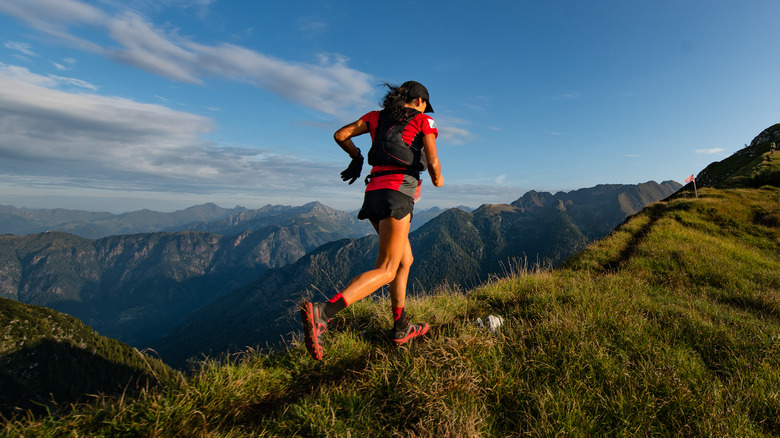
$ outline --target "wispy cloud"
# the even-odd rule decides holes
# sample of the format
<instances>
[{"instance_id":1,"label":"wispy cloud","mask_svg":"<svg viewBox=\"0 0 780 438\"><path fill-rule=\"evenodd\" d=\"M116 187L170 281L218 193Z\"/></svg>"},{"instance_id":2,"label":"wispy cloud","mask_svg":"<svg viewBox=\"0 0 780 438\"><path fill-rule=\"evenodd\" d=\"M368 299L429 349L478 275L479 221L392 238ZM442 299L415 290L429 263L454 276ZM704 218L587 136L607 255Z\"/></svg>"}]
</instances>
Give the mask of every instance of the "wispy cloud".
<instances>
[{"instance_id":1,"label":"wispy cloud","mask_svg":"<svg viewBox=\"0 0 780 438\"><path fill-rule=\"evenodd\" d=\"M86 90L95 91L99 88L93 84L83 80L50 74L46 76L35 74L23 67L7 65L0 62L0 79L7 83L11 83L17 81L21 84L36 85L51 88L65 87L76 88Z\"/></svg>"},{"instance_id":2,"label":"wispy cloud","mask_svg":"<svg viewBox=\"0 0 780 438\"><path fill-rule=\"evenodd\" d=\"M582 94L579 92L571 92L567 93L563 93L554 97L553 99L556 100L571 100L578 99L582 97Z\"/></svg>"},{"instance_id":3,"label":"wispy cloud","mask_svg":"<svg viewBox=\"0 0 780 438\"><path fill-rule=\"evenodd\" d=\"M29 44L20 42L10 41L4 44L4 47L8 48L8 49L17 51L25 55L36 57L39 56L31 50L31 46Z\"/></svg>"},{"instance_id":4,"label":"wispy cloud","mask_svg":"<svg viewBox=\"0 0 780 438\"><path fill-rule=\"evenodd\" d=\"M101 47L85 38L76 37L67 30L70 25L82 26L80 25L101 26L108 20L108 16L95 7L73 0L5 0L0 2L0 11L23 20L36 29L57 38L63 43L82 49L100 51Z\"/></svg>"},{"instance_id":5,"label":"wispy cloud","mask_svg":"<svg viewBox=\"0 0 780 438\"><path fill-rule=\"evenodd\" d=\"M439 131L439 141L445 144L452 145L459 145L469 143L474 141L476 137L466 126L470 123L463 119L445 116L439 117L434 115L436 125Z\"/></svg>"},{"instance_id":6,"label":"wispy cloud","mask_svg":"<svg viewBox=\"0 0 780 438\"><path fill-rule=\"evenodd\" d=\"M216 77L247 83L266 90L306 107L331 115L340 115L354 110L354 107L371 105L373 76L348 67L348 58L335 54L322 54L313 62L302 62L279 59L247 48L223 42L212 44L200 44L178 34L176 30L159 27L136 12L126 10L113 14L75 0L0 0L0 11L19 18L38 30L56 37L65 44L101 54L117 62L132 66L175 81L204 85L206 79ZM98 39L79 36L85 27L102 31L114 44L101 43ZM323 28L324 23L310 21L310 29ZM193 3L180 0L167 0L179 6ZM212 1L203 0L196 3L200 7L207 7Z\"/></svg>"},{"instance_id":7,"label":"wispy cloud","mask_svg":"<svg viewBox=\"0 0 780 438\"><path fill-rule=\"evenodd\" d=\"M698 154L706 154L710 155L715 154L719 154L723 152L725 150L722 148L712 148L710 149L697 149L695 152Z\"/></svg>"},{"instance_id":8,"label":"wispy cloud","mask_svg":"<svg viewBox=\"0 0 780 438\"><path fill-rule=\"evenodd\" d=\"M329 27L327 22L311 17L303 17L298 19L298 27L301 32L309 38L314 38L319 37L326 33Z\"/></svg>"},{"instance_id":9,"label":"wispy cloud","mask_svg":"<svg viewBox=\"0 0 780 438\"><path fill-rule=\"evenodd\" d=\"M463 205L475 208L487 203L495 204L510 203L521 197L528 189L512 185L506 185L506 180L499 183L490 180L487 184L469 184L447 183L441 188L437 189L426 186L423 191L423 201L428 196L436 196L438 206L454 206ZM434 194L429 193L435 190Z\"/></svg>"}]
</instances>

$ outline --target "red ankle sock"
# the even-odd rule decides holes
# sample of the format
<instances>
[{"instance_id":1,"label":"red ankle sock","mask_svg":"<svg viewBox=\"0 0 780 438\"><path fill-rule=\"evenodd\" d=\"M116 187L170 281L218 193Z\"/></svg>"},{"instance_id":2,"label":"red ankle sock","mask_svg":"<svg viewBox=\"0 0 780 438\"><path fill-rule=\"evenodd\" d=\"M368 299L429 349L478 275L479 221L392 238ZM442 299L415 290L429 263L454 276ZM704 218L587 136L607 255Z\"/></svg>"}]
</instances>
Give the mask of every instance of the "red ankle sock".
<instances>
[{"instance_id":1,"label":"red ankle sock","mask_svg":"<svg viewBox=\"0 0 780 438\"><path fill-rule=\"evenodd\" d=\"M399 329L406 327L407 321L404 307L393 307L394 328Z\"/></svg>"},{"instance_id":2,"label":"red ankle sock","mask_svg":"<svg viewBox=\"0 0 780 438\"><path fill-rule=\"evenodd\" d=\"M338 312L346 308L348 305L345 300L341 293L339 293L333 297L325 304L324 311L326 318L329 319L333 318Z\"/></svg>"}]
</instances>

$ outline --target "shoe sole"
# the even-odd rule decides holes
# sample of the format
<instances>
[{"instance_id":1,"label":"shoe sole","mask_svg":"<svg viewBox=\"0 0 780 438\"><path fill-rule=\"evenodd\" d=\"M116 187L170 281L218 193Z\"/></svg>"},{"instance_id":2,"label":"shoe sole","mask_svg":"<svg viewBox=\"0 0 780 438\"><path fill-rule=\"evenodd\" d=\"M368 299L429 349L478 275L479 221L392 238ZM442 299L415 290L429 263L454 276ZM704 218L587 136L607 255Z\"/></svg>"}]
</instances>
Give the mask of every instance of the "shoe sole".
<instances>
[{"instance_id":1,"label":"shoe sole","mask_svg":"<svg viewBox=\"0 0 780 438\"><path fill-rule=\"evenodd\" d=\"M306 348L312 357L316 360L322 360L323 354L323 349L321 345L319 345L319 340L314 330L315 324L313 308L312 303L306 302L301 305L301 318L304 330L304 340Z\"/></svg>"},{"instance_id":2,"label":"shoe sole","mask_svg":"<svg viewBox=\"0 0 780 438\"><path fill-rule=\"evenodd\" d=\"M424 323L421 330L417 332L411 332L403 338L399 339L393 339L393 343L398 346L403 344L416 337L424 335L427 333L430 327L428 323Z\"/></svg>"}]
</instances>

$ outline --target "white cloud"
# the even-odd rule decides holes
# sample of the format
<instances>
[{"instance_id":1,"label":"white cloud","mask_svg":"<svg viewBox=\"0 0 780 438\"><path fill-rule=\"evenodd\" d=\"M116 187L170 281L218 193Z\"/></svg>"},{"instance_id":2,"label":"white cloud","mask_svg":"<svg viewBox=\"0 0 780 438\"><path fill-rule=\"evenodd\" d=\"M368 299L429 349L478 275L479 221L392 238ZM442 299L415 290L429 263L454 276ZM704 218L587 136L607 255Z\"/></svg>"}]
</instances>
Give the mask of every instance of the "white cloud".
<instances>
[{"instance_id":1,"label":"white cloud","mask_svg":"<svg viewBox=\"0 0 780 438\"><path fill-rule=\"evenodd\" d=\"M31 46L26 43L9 41L4 44L6 48L17 51L29 56L39 56L31 50Z\"/></svg>"},{"instance_id":2,"label":"white cloud","mask_svg":"<svg viewBox=\"0 0 780 438\"><path fill-rule=\"evenodd\" d=\"M59 63L52 61L51 60L52 65L54 65L57 70L62 71L68 71L72 69L72 67L76 62L76 60L72 58L63 58L63 63Z\"/></svg>"},{"instance_id":3,"label":"white cloud","mask_svg":"<svg viewBox=\"0 0 780 438\"><path fill-rule=\"evenodd\" d=\"M486 203L495 204L508 204L520 198L528 190L520 187L501 184L495 185L462 184L447 181L445 173L445 185L438 189L424 182L422 201L414 208L429 208L435 206L444 207L453 207L461 205L476 208Z\"/></svg>"},{"instance_id":4,"label":"white cloud","mask_svg":"<svg viewBox=\"0 0 780 438\"><path fill-rule=\"evenodd\" d=\"M49 32L65 23L96 23L105 18L104 14L99 10L82 2L71 0L3 0L0 4L0 11L16 16L26 21L38 29Z\"/></svg>"},{"instance_id":5,"label":"white cloud","mask_svg":"<svg viewBox=\"0 0 780 438\"><path fill-rule=\"evenodd\" d=\"M0 62L0 77L5 82L11 82L16 81L23 86L26 85L36 85L44 87L54 88L63 85L68 85L90 90L94 91L98 88L89 82L74 78L70 78L51 74L46 76L39 75L31 72L26 68L17 66L7 65Z\"/></svg>"},{"instance_id":6,"label":"white cloud","mask_svg":"<svg viewBox=\"0 0 780 438\"><path fill-rule=\"evenodd\" d=\"M298 26L299 30L309 38L314 38L319 37L326 33L328 29L328 23L318 19L310 17L303 17L298 19Z\"/></svg>"},{"instance_id":7,"label":"white cloud","mask_svg":"<svg viewBox=\"0 0 780 438\"><path fill-rule=\"evenodd\" d=\"M154 158L190 145L197 135L207 132L211 124L209 120L199 116L174 111L159 105L143 104L120 98L71 93L54 89L63 83L89 88L95 87L82 81L50 75L46 77L33 74L20 69L0 65L0 125L4 134L0 144L0 152L6 156L37 161L57 161L61 159L68 161L120 167L124 169L148 170Z\"/></svg>"},{"instance_id":8,"label":"white cloud","mask_svg":"<svg viewBox=\"0 0 780 438\"><path fill-rule=\"evenodd\" d=\"M437 142L441 142L450 145L458 145L473 142L476 138L474 134L462 126L469 125L468 121L463 119L443 116L441 117L432 114L435 120L439 135Z\"/></svg>"},{"instance_id":9,"label":"white cloud","mask_svg":"<svg viewBox=\"0 0 780 438\"><path fill-rule=\"evenodd\" d=\"M19 18L23 20L36 29L56 37L65 43L81 48L100 52L100 47L86 39L76 37L67 31L68 25L88 25L99 26L109 18L98 9L78 1L70 0L2 0L0 4L0 11Z\"/></svg>"},{"instance_id":10,"label":"white cloud","mask_svg":"<svg viewBox=\"0 0 780 438\"><path fill-rule=\"evenodd\" d=\"M0 11L16 16L42 32L58 37L63 43L102 54L116 61L180 82L203 84L207 77L218 77L248 83L304 106L331 115L341 115L352 112L356 106L368 106L373 93L372 76L348 67L348 60L343 56L324 54L319 56L316 63L297 62L280 59L229 43L201 44L181 36L174 30L159 28L136 12L126 11L113 15L75 0L0 0ZM85 25L105 32L116 46L101 45L96 38L83 38L77 34ZM198 7L208 7L210 0L198 1ZM181 7L185 2L177 0L172 3ZM323 29L323 23L317 23L316 27Z\"/></svg>"},{"instance_id":11,"label":"white cloud","mask_svg":"<svg viewBox=\"0 0 780 438\"><path fill-rule=\"evenodd\" d=\"M66 84L80 88L89 90L93 91L97 91L98 87L93 84L83 80L78 79L59 76L51 74L47 76L54 81L59 84Z\"/></svg>"},{"instance_id":12,"label":"white cloud","mask_svg":"<svg viewBox=\"0 0 780 438\"><path fill-rule=\"evenodd\" d=\"M697 149L695 152L698 154L719 154L723 152L725 150L722 148L713 148L709 149Z\"/></svg>"},{"instance_id":13,"label":"white cloud","mask_svg":"<svg viewBox=\"0 0 780 438\"><path fill-rule=\"evenodd\" d=\"M372 93L371 76L347 67L347 59L337 55L320 55L318 64L290 63L234 45L206 46L188 43L193 52L197 54L197 64L204 74L227 78L248 83L270 91L287 99L328 114L342 114L346 108L369 105L367 97Z\"/></svg>"},{"instance_id":14,"label":"white cloud","mask_svg":"<svg viewBox=\"0 0 780 438\"><path fill-rule=\"evenodd\" d=\"M119 48L107 50L108 55L116 60L177 81L202 84L202 81L195 76L194 66L198 55L192 51L182 47L165 34L161 30L155 29L138 14L131 12L126 12L111 20L108 26L109 33L112 39L120 44Z\"/></svg>"},{"instance_id":15,"label":"white cloud","mask_svg":"<svg viewBox=\"0 0 780 438\"><path fill-rule=\"evenodd\" d=\"M161 3L169 6L173 6L182 8L197 7L207 7L212 4L216 0L156 0Z\"/></svg>"}]
</instances>

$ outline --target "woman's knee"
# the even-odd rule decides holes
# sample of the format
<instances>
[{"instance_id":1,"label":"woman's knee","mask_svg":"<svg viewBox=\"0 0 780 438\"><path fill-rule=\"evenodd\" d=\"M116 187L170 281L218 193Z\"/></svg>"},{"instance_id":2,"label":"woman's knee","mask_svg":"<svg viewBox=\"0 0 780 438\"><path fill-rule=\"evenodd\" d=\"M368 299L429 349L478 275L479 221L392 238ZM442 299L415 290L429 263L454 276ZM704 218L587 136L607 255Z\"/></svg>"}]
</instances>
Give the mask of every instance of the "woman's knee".
<instances>
[{"instance_id":1,"label":"woman's knee","mask_svg":"<svg viewBox=\"0 0 780 438\"><path fill-rule=\"evenodd\" d=\"M382 284L387 284L391 282L395 279L397 272L397 268L393 270L391 266L386 266L378 269L382 270L381 271Z\"/></svg>"},{"instance_id":2,"label":"woman's knee","mask_svg":"<svg viewBox=\"0 0 780 438\"><path fill-rule=\"evenodd\" d=\"M404 256L401 260L399 265L399 269L406 269L406 270L410 269L410 268L413 263L414 259L414 258L410 251L409 253Z\"/></svg>"}]
</instances>

